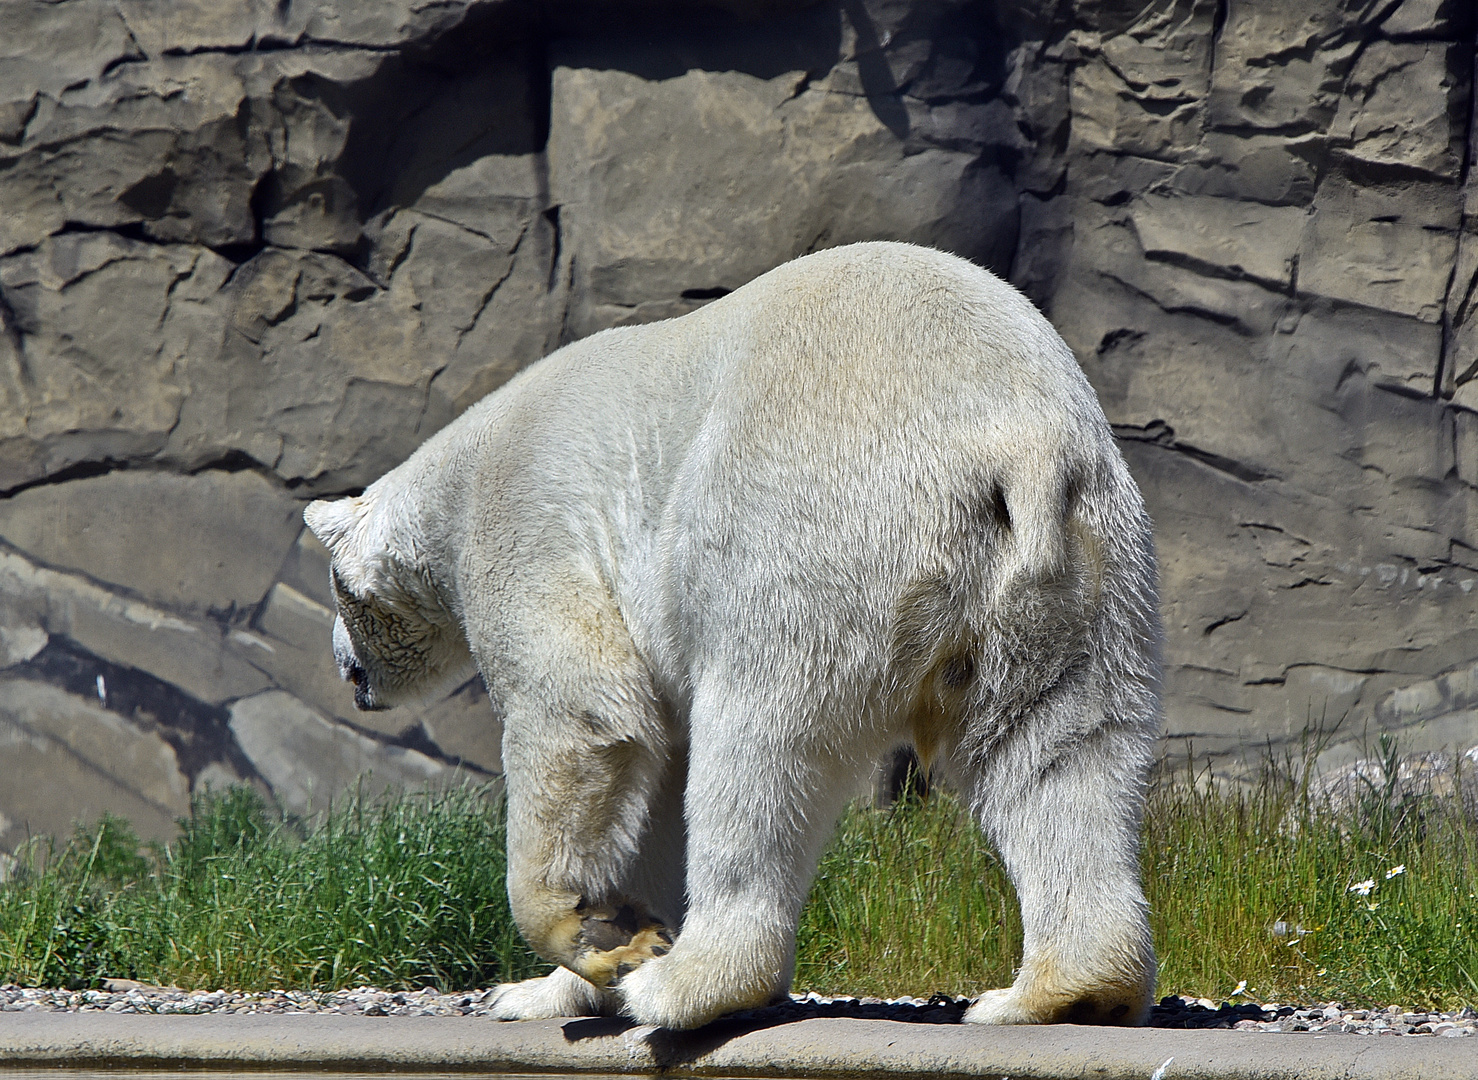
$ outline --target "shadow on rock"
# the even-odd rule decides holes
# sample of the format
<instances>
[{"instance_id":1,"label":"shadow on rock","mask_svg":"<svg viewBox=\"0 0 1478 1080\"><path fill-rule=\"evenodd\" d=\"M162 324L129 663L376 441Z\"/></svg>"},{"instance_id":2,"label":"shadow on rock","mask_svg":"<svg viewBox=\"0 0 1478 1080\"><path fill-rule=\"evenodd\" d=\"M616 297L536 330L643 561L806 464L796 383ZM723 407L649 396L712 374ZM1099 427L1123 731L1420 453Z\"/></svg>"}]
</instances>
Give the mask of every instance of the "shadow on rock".
<instances>
[{"instance_id":1,"label":"shadow on rock","mask_svg":"<svg viewBox=\"0 0 1478 1080\"><path fill-rule=\"evenodd\" d=\"M564 1037L571 1042L618 1036L648 1046L658 1067L666 1068L691 1063L731 1040L760 1030L822 1017L887 1020L926 1024L958 1024L971 999L936 995L928 1000L832 999L809 997L731 1014L690 1032L648 1027L626 1018L606 1017L573 1020L562 1026Z\"/></svg>"}]
</instances>

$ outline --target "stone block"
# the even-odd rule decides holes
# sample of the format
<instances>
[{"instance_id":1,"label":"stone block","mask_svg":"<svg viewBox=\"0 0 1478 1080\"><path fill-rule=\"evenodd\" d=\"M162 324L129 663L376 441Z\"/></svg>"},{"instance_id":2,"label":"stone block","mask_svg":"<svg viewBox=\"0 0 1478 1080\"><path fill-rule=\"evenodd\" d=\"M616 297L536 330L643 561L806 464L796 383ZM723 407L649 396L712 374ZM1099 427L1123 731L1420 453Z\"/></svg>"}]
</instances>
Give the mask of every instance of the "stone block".
<instances>
[{"instance_id":1,"label":"stone block","mask_svg":"<svg viewBox=\"0 0 1478 1080\"><path fill-rule=\"evenodd\" d=\"M1463 410L1454 410L1453 415L1455 444L1454 449L1457 474L1460 480L1471 487L1478 487L1478 412Z\"/></svg>"},{"instance_id":2,"label":"stone block","mask_svg":"<svg viewBox=\"0 0 1478 1080\"><path fill-rule=\"evenodd\" d=\"M65 839L77 823L93 823L106 812L128 819L143 840L171 841L178 833L173 816L70 754L64 746L12 724L0 716L0 770L5 782L0 787L0 850L10 851L31 837L48 835Z\"/></svg>"},{"instance_id":3,"label":"stone block","mask_svg":"<svg viewBox=\"0 0 1478 1080\"><path fill-rule=\"evenodd\" d=\"M321 812L347 792L357 789L370 799L392 790L432 790L460 782L462 773L415 750L386 745L340 724L335 724L288 693L274 690L237 701L230 708L230 726L239 746L283 806L294 814Z\"/></svg>"},{"instance_id":4,"label":"stone block","mask_svg":"<svg viewBox=\"0 0 1478 1080\"><path fill-rule=\"evenodd\" d=\"M1453 406L1471 412L1478 412L1478 379L1470 379L1456 387L1451 400Z\"/></svg>"},{"instance_id":5,"label":"stone block","mask_svg":"<svg viewBox=\"0 0 1478 1080\"><path fill-rule=\"evenodd\" d=\"M1285 703L1286 731L1290 734L1300 734L1306 730L1310 732L1332 732L1343 729L1348 735L1347 720L1360 701L1370 678L1365 674L1314 665L1301 665L1288 669L1283 691Z\"/></svg>"},{"instance_id":6,"label":"stone block","mask_svg":"<svg viewBox=\"0 0 1478 1080\"><path fill-rule=\"evenodd\" d=\"M1023 196L1021 207L1021 227L1016 258L1013 268L1013 283L1038 306L1044 306L1055 292L1071 247L1074 225L1067 200L1059 199L1044 202L1031 195Z\"/></svg>"},{"instance_id":7,"label":"stone block","mask_svg":"<svg viewBox=\"0 0 1478 1080\"><path fill-rule=\"evenodd\" d=\"M458 27L476 5L464 2L428 6L413 0L374 0L346 5L335 0L312 0L287 7L277 7L277 13L285 31L294 38L369 49L388 49L455 34Z\"/></svg>"},{"instance_id":8,"label":"stone block","mask_svg":"<svg viewBox=\"0 0 1478 1080\"><path fill-rule=\"evenodd\" d=\"M1447 710L1443 709L1445 696L1437 680L1424 680L1390 692L1376 707L1376 717L1389 724L1406 724Z\"/></svg>"},{"instance_id":9,"label":"stone block","mask_svg":"<svg viewBox=\"0 0 1478 1080\"><path fill-rule=\"evenodd\" d=\"M1248 691L1236 673L1182 664L1170 666L1165 673L1165 685L1183 702L1234 716L1245 716L1251 711L1248 704ZM1246 724L1239 720L1238 724Z\"/></svg>"},{"instance_id":10,"label":"stone block","mask_svg":"<svg viewBox=\"0 0 1478 1080\"><path fill-rule=\"evenodd\" d=\"M421 713L421 720L427 734L444 754L489 773L502 773L501 750L503 725L479 678L475 678L442 701L426 707Z\"/></svg>"},{"instance_id":11,"label":"stone block","mask_svg":"<svg viewBox=\"0 0 1478 1080\"><path fill-rule=\"evenodd\" d=\"M146 0L123 0L119 7L140 44L151 56L163 52L234 52L248 48L260 40L385 50L454 32L474 4L454 3L429 8L403 0L376 0L348 5L316 0L285 5L258 1L224 4L202 0L184 0L164 9Z\"/></svg>"},{"instance_id":12,"label":"stone block","mask_svg":"<svg viewBox=\"0 0 1478 1080\"><path fill-rule=\"evenodd\" d=\"M1174 189L1188 194L1254 201L1272 206L1306 206L1312 201L1316 188L1317 171L1314 160L1323 152L1320 140L1312 136L1289 138L1276 136L1210 131L1202 138L1200 145L1201 157L1184 165L1176 171L1172 184Z\"/></svg>"},{"instance_id":13,"label":"stone block","mask_svg":"<svg viewBox=\"0 0 1478 1080\"><path fill-rule=\"evenodd\" d=\"M1399 750L1404 754L1416 754L1464 751L1478 745L1478 710L1470 709L1438 715L1400 728L1392 732Z\"/></svg>"},{"instance_id":14,"label":"stone block","mask_svg":"<svg viewBox=\"0 0 1478 1080\"><path fill-rule=\"evenodd\" d=\"M335 618L333 610L308 598L286 584L278 583L269 592L257 621L257 626L276 639L300 648L313 648L321 646L330 639Z\"/></svg>"},{"instance_id":15,"label":"stone block","mask_svg":"<svg viewBox=\"0 0 1478 1080\"><path fill-rule=\"evenodd\" d=\"M174 749L157 732L145 730L94 702L73 696L47 684L20 679L0 680L0 716L10 723L66 747L74 757L168 813L181 814L188 812L188 782L180 770Z\"/></svg>"},{"instance_id":16,"label":"stone block","mask_svg":"<svg viewBox=\"0 0 1478 1080\"><path fill-rule=\"evenodd\" d=\"M1192 150L1200 136L1209 89L1211 32L1215 6L1205 0L1178 0L1146 7L1132 26L1117 34L1079 34L1076 42L1085 59L1073 71L1071 91L1072 139L1080 151L1106 150L1164 160L1176 160Z\"/></svg>"},{"instance_id":17,"label":"stone block","mask_svg":"<svg viewBox=\"0 0 1478 1080\"><path fill-rule=\"evenodd\" d=\"M1145 256L1183 265L1204 267L1233 276L1245 276L1276 287L1289 287L1305 217L1302 209L1202 196L1165 196L1149 193L1129 204L1130 218Z\"/></svg>"},{"instance_id":18,"label":"stone block","mask_svg":"<svg viewBox=\"0 0 1478 1080\"><path fill-rule=\"evenodd\" d=\"M640 305L731 290L780 262L813 249L868 238L904 239L939 246L1004 268L1016 244L1016 196L1003 174L963 147L908 147L907 122L890 114L888 101L808 76L806 55L795 56L796 68L778 70L762 36L737 42L694 40L685 70L658 80L636 73L666 63L642 42L619 40L566 47L555 54L549 154L551 191L560 208L560 227L573 251L579 309L573 327L578 335L615 322Z\"/></svg>"},{"instance_id":19,"label":"stone block","mask_svg":"<svg viewBox=\"0 0 1478 1080\"><path fill-rule=\"evenodd\" d=\"M1325 131L1336 113L1350 66L1362 47L1356 26L1365 8L1355 8L1335 0L1310 0L1297 4L1248 3L1231 6L1218 38L1210 95L1210 115L1213 126L1233 131L1264 131L1294 134Z\"/></svg>"},{"instance_id":20,"label":"stone block","mask_svg":"<svg viewBox=\"0 0 1478 1080\"><path fill-rule=\"evenodd\" d=\"M54 99L61 96L67 88L97 80L117 64L143 59L138 46L119 10L102 0L84 0L67 9L44 3L8 3L0 7L0 69L5 72L0 84L0 101L23 101L32 109L35 95L45 94Z\"/></svg>"},{"instance_id":21,"label":"stone block","mask_svg":"<svg viewBox=\"0 0 1478 1080\"><path fill-rule=\"evenodd\" d=\"M226 647L221 627L213 622L194 622L128 597L117 595L81 577L40 567L13 553L0 550L0 614L24 627L28 622L43 632L72 639L83 649L119 665L136 668L176 686L201 701L216 703L263 689L271 682L264 674Z\"/></svg>"},{"instance_id":22,"label":"stone block","mask_svg":"<svg viewBox=\"0 0 1478 1080\"><path fill-rule=\"evenodd\" d=\"M332 610L334 602L330 581L330 557L327 548L305 527L300 533L280 572L280 580L295 591L323 608Z\"/></svg>"},{"instance_id":23,"label":"stone block","mask_svg":"<svg viewBox=\"0 0 1478 1080\"><path fill-rule=\"evenodd\" d=\"M1381 24L1381 30L1386 36L1393 37L1405 35L1427 35L1434 36L1460 33L1464 25L1463 13L1466 6L1462 0L1403 0ZM1469 9L1466 21L1471 28L1472 15Z\"/></svg>"},{"instance_id":24,"label":"stone block","mask_svg":"<svg viewBox=\"0 0 1478 1080\"><path fill-rule=\"evenodd\" d=\"M1478 663L1466 663L1432 678L1415 681L1388 691L1375 705L1374 715L1384 729L1427 723L1453 714L1470 714L1478 709Z\"/></svg>"},{"instance_id":25,"label":"stone block","mask_svg":"<svg viewBox=\"0 0 1478 1080\"><path fill-rule=\"evenodd\" d=\"M32 659L45 647L49 640L47 632L39 627L23 624L18 626L0 626L0 670Z\"/></svg>"},{"instance_id":26,"label":"stone block","mask_svg":"<svg viewBox=\"0 0 1478 1080\"><path fill-rule=\"evenodd\" d=\"M141 243L108 233L67 233L45 240L35 249L0 261L0 288L10 311L11 345L20 349L12 364L0 366L0 461L0 488L8 488L58 472L80 461L124 460L157 452L176 425L188 386L185 374L191 361L212 355L223 324L212 298L230 270L227 261L205 249Z\"/></svg>"},{"instance_id":27,"label":"stone block","mask_svg":"<svg viewBox=\"0 0 1478 1080\"><path fill-rule=\"evenodd\" d=\"M1375 310L1316 304L1284 322L1270 349L1272 360L1292 378L1300 378L1310 399L1328 404L1362 429L1380 423L1381 409L1367 419L1373 401L1388 409L1396 405L1372 394L1376 387L1395 391L1398 395L1417 397L1432 394L1442 348L1441 328L1436 324ZM1338 447L1337 455L1355 453L1364 437L1364 431L1349 433L1345 439L1325 445Z\"/></svg>"},{"instance_id":28,"label":"stone block","mask_svg":"<svg viewBox=\"0 0 1478 1080\"><path fill-rule=\"evenodd\" d=\"M1452 398L1458 389L1478 377L1478 232L1469 227L1459 235L1457 257L1447 294L1445 307L1448 330L1444 360L1442 394ZM1478 194L1464 196L1472 203L1478 203ZM1464 391L1464 400L1471 401L1472 390ZM1469 181L1473 191L1478 193L1478 183Z\"/></svg>"},{"instance_id":29,"label":"stone block","mask_svg":"<svg viewBox=\"0 0 1478 1080\"><path fill-rule=\"evenodd\" d=\"M204 50L246 49L261 31L272 25L262 18L267 6L256 1L223 5L207 0L178 0L166 9L145 0L120 0L116 8L126 21L130 32L147 55L156 56L166 53L198 53Z\"/></svg>"},{"instance_id":30,"label":"stone block","mask_svg":"<svg viewBox=\"0 0 1478 1080\"><path fill-rule=\"evenodd\" d=\"M96 704L43 683L19 679L0 680L0 814L11 823L0 836L0 848L8 850L29 834L45 833L65 838L77 821L92 822L106 811L128 818L144 838L167 840L175 836L174 818L189 812L189 789L171 746L157 734L139 728Z\"/></svg>"},{"instance_id":31,"label":"stone block","mask_svg":"<svg viewBox=\"0 0 1478 1080\"><path fill-rule=\"evenodd\" d=\"M1291 455L1300 463L1306 458L1332 420L1296 395L1296 388L1270 372L1257 351L1256 336L1237 323L1244 319L1268 326L1276 319L1281 297L1246 281L1235 291L1208 277L1127 256L1101 259L1098 274L1075 268L1059 288L1050 312L1098 392L1111 423L1138 430L1136 437L1159 439L1197 457L1209 468L1248 482L1289 473ZM1190 370L1181 368L1181 359L1192 352L1202 361ZM1097 238L1078 239L1075 254ZM1131 248L1138 246L1128 228L1122 230Z\"/></svg>"},{"instance_id":32,"label":"stone block","mask_svg":"<svg viewBox=\"0 0 1478 1080\"><path fill-rule=\"evenodd\" d=\"M1405 315L1429 323L1439 323L1457 250L1456 234L1444 226L1456 226L1455 217L1431 213L1435 194L1423 191L1420 185L1398 190L1379 190L1331 177L1322 184L1300 244L1298 286L1301 291Z\"/></svg>"},{"instance_id":33,"label":"stone block","mask_svg":"<svg viewBox=\"0 0 1478 1080\"><path fill-rule=\"evenodd\" d=\"M27 489L0 503L0 537L35 560L122 587L149 600L183 611L223 611L254 606L262 600L301 530L301 501L253 471L226 472L210 471L189 476L158 472L127 471Z\"/></svg>"},{"instance_id":34,"label":"stone block","mask_svg":"<svg viewBox=\"0 0 1478 1080\"><path fill-rule=\"evenodd\" d=\"M237 655L271 677L272 682L328 716L372 732L394 738L417 724L417 710L404 708L364 713L354 707L352 687L342 679L332 652L331 637L335 612L280 582L272 587L255 624L260 633L235 635L228 644Z\"/></svg>"},{"instance_id":35,"label":"stone block","mask_svg":"<svg viewBox=\"0 0 1478 1080\"><path fill-rule=\"evenodd\" d=\"M274 468L285 480L312 480L320 491L365 485L405 458L432 429L423 425L441 423L538 355L554 332L536 316L553 305L547 299L550 268L531 242L532 268L525 263L516 288L499 297L515 265L510 250L472 231L429 216L408 212L396 215L379 239L393 251L394 272L384 289L348 263L327 253L268 250L241 269L233 280L233 310L221 363L192 370L191 386L167 452L191 461L237 449ZM482 355L477 352L496 334L495 324L530 299L528 324ZM453 405L428 415L428 386L442 374Z\"/></svg>"},{"instance_id":36,"label":"stone block","mask_svg":"<svg viewBox=\"0 0 1478 1080\"><path fill-rule=\"evenodd\" d=\"M1348 158L1369 166L1398 168L1448 181L1456 181L1461 170L1464 148L1469 75L1458 58L1462 47L1455 43L1375 41L1362 51L1351 72L1330 134Z\"/></svg>"},{"instance_id":37,"label":"stone block","mask_svg":"<svg viewBox=\"0 0 1478 1080\"><path fill-rule=\"evenodd\" d=\"M202 72L199 63L149 62L136 53L131 63L119 56L107 76L77 82L62 93L39 96L21 135L17 157L0 178L0 197L18 210L0 223L0 253L36 243L69 222L99 228L133 227L152 240L218 246L253 243L256 229L251 202L254 190L271 163L262 125L247 122L246 86L225 64Z\"/></svg>"}]
</instances>

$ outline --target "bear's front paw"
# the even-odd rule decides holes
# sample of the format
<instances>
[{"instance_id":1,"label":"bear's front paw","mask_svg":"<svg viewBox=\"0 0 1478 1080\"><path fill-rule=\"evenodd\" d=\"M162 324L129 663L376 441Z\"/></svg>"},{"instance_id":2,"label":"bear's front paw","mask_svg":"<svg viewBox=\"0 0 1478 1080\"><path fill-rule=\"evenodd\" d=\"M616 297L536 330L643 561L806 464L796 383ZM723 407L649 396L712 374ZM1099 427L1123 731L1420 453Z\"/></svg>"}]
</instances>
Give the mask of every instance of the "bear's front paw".
<instances>
[{"instance_id":1,"label":"bear's front paw","mask_svg":"<svg viewBox=\"0 0 1478 1080\"><path fill-rule=\"evenodd\" d=\"M597 987L575 973L560 967L548 976L499 985L494 989L490 1005L490 1014L497 1020L528 1020L586 1016L615 1015L619 1006L613 994Z\"/></svg>"}]
</instances>

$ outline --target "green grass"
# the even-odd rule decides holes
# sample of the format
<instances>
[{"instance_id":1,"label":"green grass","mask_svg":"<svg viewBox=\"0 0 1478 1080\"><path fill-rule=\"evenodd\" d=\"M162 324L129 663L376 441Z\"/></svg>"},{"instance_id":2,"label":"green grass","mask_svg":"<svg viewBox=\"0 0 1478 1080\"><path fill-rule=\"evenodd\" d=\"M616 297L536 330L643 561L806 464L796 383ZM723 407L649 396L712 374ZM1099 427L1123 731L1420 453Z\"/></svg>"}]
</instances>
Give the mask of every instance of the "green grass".
<instances>
[{"instance_id":1,"label":"green grass","mask_svg":"<svg viewBox=\"0 0 1478 1080\"><path fill-rule=\"evenodd\" d=\"M505 893L502 819L498 807L471 789L368 806L350 799L309 830L270 813L253 789L236 787L223 795L197 799L176 843L141 851L128 825L111 817L78 831L65 845L37 841L24 850L13 882L0 888L0 981L81 988L111 976L191 987L321 988L372 984L386 986L472 986L546 970L527 952L513 927Z\"/></svg>"},{"instance_id":2,"label":"green grass","mask_svg":"<svg viewBox=\"0 0 1478 1080\"><path fill-rule=\"evenodd\" d=\"M125 824L108 817L59 844L36 842L23 851L12 881L0 887L0 982L82 986L110 976L195 987L327 989L354 985L470 987L546 971L522 946L507 914L500 807L472 790L366 806L350 800L310 828L273 815L248 788L197 801L175 844L142 849ZM1255 999L1453 1008L1478 1002L1478 949L1469 930L1478 920L1478 827L1450 801L1414 800L1394 807L1379 791L1343 826L1315 812L1290 769L1269 769L1255 784L1229 789L1172 778L1157 785L1149 803L1145 834L1145 876L1161 963L1160 992L1226 998L1244 980ZM802 919L796 989L883 995L970 994L1009 983L1021 943L1015 898L1001 865L954 799L938 795L887 811L853 810L843 818ZM1368 897L1349 888L1373 880Z\"/></svg>"},{"instance_id":3,"label":"green grass","mask_svg":"<svg viewBox=\"0 0 1478 1080\"><path fill-rule=\"evenodd\" d=\"M1309 798L1287 769L1269 768L1258 782L1242 790L1216 790L1183 782L1157 787L1148 808L1144 863L1147 892L1153 909L1162 990L1225 997L1244 979L1256 1000L1338 1000L1352 1005L1395 1004L1424 1009L1478 1005L1478 850L1478 826L1455 799L1392 799L1392 791L1368 791L1357 812L1331 816ZM1350 888L1370 882L1368 896Z\"/></svg>"},{"instance_id":4,"label":"green grass","mask_svg":"<svg viewBox=\"0 0 1478 1080\"><path fill-rule=\"evenodd\" d=\"M885 811L854 809L845 815L822 861L799 929L796 989L890 997L905 994L927 996L936 992L973 995L985 988L1009 984L1020 953L1021 930L1016 898L1000 861L953 797L936 793L926 800L908 799Z\"/></svg>"},{"instance_id":5,"label":"green grass","mask_svg":"<svg viewBox=\"0 0 1478 1080\"><path fill-rule=\"evenodd\" d=\"M1262 1001L1339 1000L1349 1005L1397 1004L1418 1008L1455 1008L1478 1003L1478 826L1455 799L1396 799L1391 791L1370 790L1356 813L1333 817L1298 781L1301 770L1272 764L1250 785L1216 785L1184 775L1162 779L1153 790L1146 813L1143 867L1160 969L1158 994L1180 993L1225 1000L1244 982L1247 997ZM984 988L1009 984L1020 949L1020 925L1013 892L1001 865L953 799L937 796L887 812L850 814L825 858L802 923L796 986L811 990L889 995L975 994ZM1360 882L1372 882L1367 896L1350 889Z\"/></svg>"}]
</instances>

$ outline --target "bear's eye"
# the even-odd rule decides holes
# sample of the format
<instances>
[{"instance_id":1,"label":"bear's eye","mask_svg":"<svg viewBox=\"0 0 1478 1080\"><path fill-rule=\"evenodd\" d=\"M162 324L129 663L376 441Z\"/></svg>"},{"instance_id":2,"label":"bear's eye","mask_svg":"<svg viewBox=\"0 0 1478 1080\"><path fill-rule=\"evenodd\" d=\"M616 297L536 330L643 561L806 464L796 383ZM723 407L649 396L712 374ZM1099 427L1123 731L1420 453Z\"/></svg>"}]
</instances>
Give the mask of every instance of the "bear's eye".
<instances>
[{"instance_id":1,"label":"bear's eye","mask_svg":"<svg viewBox=\"0 0 1478 1080\"><path fill-rule=\"evenodd\" d=\"M331 583L336 599L342 610L356 603L356 599L353 595L345 586L336 568L331 568Z\"/></svg>"},{"instance_id":2,"label":"bear's eye","mask_svg":"<svg viewBox=\"0 0 1478 1080\"><path fill-rule=\"evenodd\" d=\"M363 632L366 628L368 612L366 605L345 586L336 569L331 568L331 582L340 615L348 626L357 631Z\"/></svg>"}]
</instances>

